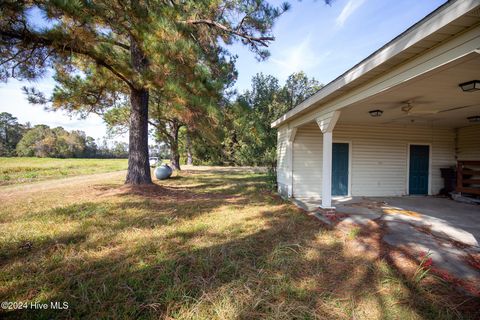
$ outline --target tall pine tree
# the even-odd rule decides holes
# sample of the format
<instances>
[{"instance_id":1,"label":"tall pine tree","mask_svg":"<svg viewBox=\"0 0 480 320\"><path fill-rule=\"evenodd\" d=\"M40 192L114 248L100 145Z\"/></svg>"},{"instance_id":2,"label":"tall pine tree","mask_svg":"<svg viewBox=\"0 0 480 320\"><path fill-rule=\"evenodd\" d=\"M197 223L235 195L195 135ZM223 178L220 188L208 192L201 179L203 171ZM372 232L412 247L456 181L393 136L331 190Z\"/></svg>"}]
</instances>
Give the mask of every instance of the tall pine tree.
<instances>
[{"instance_id":1,"label":"tall pine tree","mask_svg":"<svg viewBox=\"0 0 480 320\"><path fill-rule=\"evenodd\" d=\"M148 162L148 111L150 90L156 89L161 92L163 88L183 88L185 84L200 87L214 77L218 62L229 54L223 47L238 40L247 45L261 60L269 55L265 49L272 40L271 30L274 22L289 6L274 7L263 0L156 0L103 1L77 0L73 1L49 0L28 1L28 0L2 1L0 9L0 78L34 79L44 75L49 68L55 69L57 79L75 80L85 84L77 89L71 85L72 93L86 100L88 105L98 108L100 103L108 103L108 97L99 94L104 88L115 87L128 98L130 104L129 137L129 161L126 183L133 184L152 183ZM31 15L42 15L49 21L43 26L33 25ZM44 102L49 99L30 89L31 94ZM176 77L178 73L188 78L186 83L184 77ZM58 106L71 106L59 102Z\"/></svg>"}]
</instances>

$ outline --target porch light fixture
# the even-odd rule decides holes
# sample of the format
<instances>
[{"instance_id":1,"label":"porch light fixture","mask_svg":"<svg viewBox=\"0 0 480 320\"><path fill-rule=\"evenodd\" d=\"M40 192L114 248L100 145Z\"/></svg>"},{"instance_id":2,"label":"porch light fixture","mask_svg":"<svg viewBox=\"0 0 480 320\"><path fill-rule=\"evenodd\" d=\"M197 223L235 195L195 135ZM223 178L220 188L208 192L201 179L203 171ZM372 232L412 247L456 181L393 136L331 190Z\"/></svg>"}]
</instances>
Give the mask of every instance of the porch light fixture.
<instances>
[{"instance_id":1,"label":"porch light fixture","mask_svg":"<svg viewBox=\"0 0 480 320\"><path fill-rule=\"evenodd\" d=\"M370 116L375 117L380 117L383 113L383 111L378 109L374 110L369 111Z\"/></svg>"},{"instance_id":2,"label":"porch light fixture","mask_svg":"<svg viewBox=\"0 0 480 320\"><path fill-rule=\"evenodd\" d=\"M480 80L474 80L463 83L459 84L459 85L464 92L473 92L479 90L480 90Z\"/></svg>"},{"instance_id":3,"label":"porch light fixture","mask_svg":"<svg viewBox=\"0 0 480 320\"><path fill-rule=\"evenodd\" d=\"M473 116L467 117L467 120L470 122L475 122L473 123L480 122L480 115L475 115L477 116Z\"/></svg>"}]
</instances>

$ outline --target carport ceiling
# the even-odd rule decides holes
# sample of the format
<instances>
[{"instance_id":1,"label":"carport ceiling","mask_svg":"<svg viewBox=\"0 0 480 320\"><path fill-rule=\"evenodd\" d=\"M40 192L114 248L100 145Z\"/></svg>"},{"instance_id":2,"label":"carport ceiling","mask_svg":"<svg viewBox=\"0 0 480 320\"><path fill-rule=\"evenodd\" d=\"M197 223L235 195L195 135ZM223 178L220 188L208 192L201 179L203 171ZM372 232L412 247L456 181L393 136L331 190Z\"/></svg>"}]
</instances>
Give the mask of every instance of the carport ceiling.
<instances>
[{"instance_id":1,"label":"carport ceiling","mask_svg":"<svg viewBox=\"0 0 480 320\"><path fill-rule=\"evenodd\" d=\"M474 54L432 71L417 78L412 79L400 85L378 94L373 97L343 109L339 121L347 123L368 123L387 124L391 123L412 124L432 124L436 126L457 127L472 125L466 118L470 116L480 115L480 91L470 92L463 92L458 84L473 80L480 80L480 54ZM383 110L382 116L376 118L370 116L369 111L376 109Z\"/></svg>"}]
</instances>

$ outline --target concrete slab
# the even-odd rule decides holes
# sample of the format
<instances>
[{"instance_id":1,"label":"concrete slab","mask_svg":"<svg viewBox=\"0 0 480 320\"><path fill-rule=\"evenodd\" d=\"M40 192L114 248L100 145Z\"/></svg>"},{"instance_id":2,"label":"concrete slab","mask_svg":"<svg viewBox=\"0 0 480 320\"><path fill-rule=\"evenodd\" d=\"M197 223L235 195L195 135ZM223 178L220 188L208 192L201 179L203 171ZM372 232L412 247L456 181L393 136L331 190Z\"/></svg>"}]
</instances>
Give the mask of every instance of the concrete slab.
<instances>
[{"instance_id":1,"label":"concrete slab","mask_svg":"<svg viewBox=\"0 0 480 320\"><path fill-rule=\"evenodd\" d=\"M455 277L465 280L471 280L478 279L480 275L479 271L469 265L465 260L465 252L448 243L438 241L430 235L419 231L409 224L400 222L387 222L388 231L383 240L390 245L405 248L411 254L417 254L419 258L422 253L429 253L432 259L434 267L439 267L446 270Z\"/></svg>"},{"instance_id":2,"label":"concrete slab","mask_svg":"<svg viewBox=\"0 0 480 320\"><path fill-rule=\"evenodd\" d=\"M386 202L388 206L400 208L407 212L418 213L419 216L412 215L394 214L385 216L384 219L389 220L399 219L413 223L420 226L428 226L435 235L446 237L476 247L480 247L480 206L478 205L459 203L446 198L430 197L391 197L387 198L371 198L375 201L380 200Z\"/></svg>"},{"instance_id":3,"label":"concrete slab","mask_svg":"<svg viewBox=\"0 0 480 320\"><path fill-rule=\"evenodd\" d=\"M480 280L480 271L467 263L467 254L480 253L480 206L471 204L459 203L446 198L430 197L359 197L334 201L338 213L345 213L349 215L344 221L362 226L366 225L369 221L374 220L385 225L387 229L383 239L389 245L405 249L411 254L418 254L430 252L434 266L444 269L459 279L470 280ZM317 210L320 201L302 200L302 205L308 210Z\"/></svg>"},{"instance_id":4,"label":"concrete slab","mask_svg":"<svg viewBox=\"0 0 480 320\"><path fill-rule=\"evenodd\" d=\"M363 226L369 225L367 224L372 220L374 220L370 218L372 217L368 217L360 215L352 215L342 220L342 222L347 223L355 224Z\"/></svg>"},{"instance_id":5,"label":"concrete slab","mask_svg":"<svg viewBox=\"0 0 480 320\"><path fill-rule=\"evenodd\" d=\"M318 209L320 207L321 201L306 199L292 198L291 201L297 206L307 211L314 211Z\"/></svg>"}]
</instances>

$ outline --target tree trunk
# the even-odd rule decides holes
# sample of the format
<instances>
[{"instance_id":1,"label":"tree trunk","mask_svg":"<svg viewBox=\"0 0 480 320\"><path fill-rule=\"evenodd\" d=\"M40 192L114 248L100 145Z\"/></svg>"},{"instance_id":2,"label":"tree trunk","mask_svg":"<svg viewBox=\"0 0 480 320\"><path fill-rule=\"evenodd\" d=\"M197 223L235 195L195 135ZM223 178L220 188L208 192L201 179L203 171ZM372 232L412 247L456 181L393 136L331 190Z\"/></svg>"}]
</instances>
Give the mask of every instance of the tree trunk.
<instances>
[{"instance_id":1,"label":"tree trunk","mask_svg":"<svg viewBox=\"0 0 480 320\"><path fill-rule=\"evenodd\" d=\"M9 149L8 133L8 124L5 124L5 148L8 149Z\"/></svg>"},{"instance_id":2,"label":"tree trunk","mask_svg":"<svg viewBox=\"0 0 480 320\"><path fill-rule=\"evenodd\" d=\"M171 150L171 164L175 170L181 170L180 165L180 157L178 145L178 134L180 126L177 121L173 121L170 129L171 141L170 146Z\"/></svg>"},{"instance_id":3,"label":"tree trunk","mask_svg":"<svg viewBox=\"0 0 480 320\"><path fill-rule=\"evenodd\" d=\"M191 149L191 143L190 134L187 127L186 134L186 144L187 160L186 164L188 165L192 165L193 163L193 159Z\"/></svg>"},{"instance_id":4,"label":"tree trunk","mask_svg":"<svg viewBox=\"0 0 480 320\"><path fill-rule=\"evenodd\" d=\"M135 185L152 183L149 163L148 140L148 113L149 93L148 89L140 86L136 87L131 86L130 91L131 112L130 116L129 137L129 151L128 170L125 183ZM145 73L148 69L149 64L141 48L138 44L133 36L130 37L130 55L132 66L139 75Z\"/></svg>"},{"instance_id":5,"label":"tree trunk","mask_svg":"<svg viewBox=\"0 0 480 320\"><path fill-rule=\"evenodd\" d=\"M181 170L180 163L180 155L178 151L178 145L174 145L176 146L172 146L171 153L171 163L172 167L176 170Z\"/></svg>"},{"instance_id":6,"label":"tree trunk","mask_svg":"<svg viewBox=\"0 0 480 320\"><path fill-rule=\"evenodd\" d=\"M125 183L137 185L142 184L151 184L152 182L149 164L148 141L148 102L149 94L147 89L143 89L139 90L135 89L131 89L130 99L131 103L130 125L129 132L129 147L128 170Z\"/></svg>"}]
</instances>

